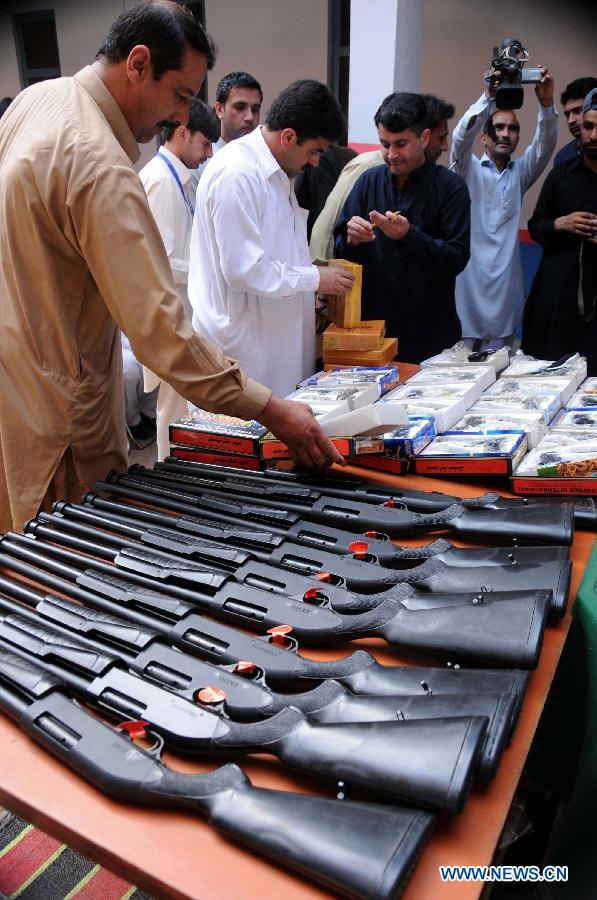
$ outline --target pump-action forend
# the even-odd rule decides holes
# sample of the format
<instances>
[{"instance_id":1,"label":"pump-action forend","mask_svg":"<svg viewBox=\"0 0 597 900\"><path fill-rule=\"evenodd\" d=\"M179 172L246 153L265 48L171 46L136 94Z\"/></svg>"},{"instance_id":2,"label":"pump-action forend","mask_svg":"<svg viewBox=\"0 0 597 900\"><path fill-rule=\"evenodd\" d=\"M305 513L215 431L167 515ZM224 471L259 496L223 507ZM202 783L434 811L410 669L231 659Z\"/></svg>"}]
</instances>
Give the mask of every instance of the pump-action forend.
<instances>
[{"instance_id":1,"label":"pump-action forend","mask_svg":"<svg viewBox=\"0 0 597 900\"><path fill-rule=\"evenodd\" d=\"M566 545L572 542L574 524L572 506L534 505L509 508L474 505L471 501L454 503L442 511L428 515L409 511L402 502L391 499L380 502L369 499L340 498L305 486L281 486L277 482L255 481L240 486L237 479L222 480L160 470L152 470L136 465L130 468L130 476L136 481L159 484L172 487L181 492L199 497L216 493L230 494L246 502L252 501L264 506L277 507L282 503L309 520L361 532L371 530L383 532L392 538L438 531L448 531L460 537L503 544L555 544ZM111 473L105 478L109 482L113 477Z\"/></svg>"},{"instance_id":2,"label":"pump-action forend","mask_svg":"<svg viewBox=\"0 0 597 900\"><path fill-rule=\"evenodd\" d=\"M236 722L259 721L292 706L301 711L310 722L324 724L446 718L468 716L485 716L488 721L487 732L480 751L478 773L481 778L489 778L494 775L507 740L516 700L511 694L491 694L433 695L420 691L415 696L395 697L358 697L338 683L330 681L304 694L286 695L276 694L234 672L226 672L209 663L181 653L158 640L158 636L113 616L106 616L55 595L45 595L17 581L0 576L0 613L6 616L0 623L0 640L6 635L9 644L20 628L28 638L27 622L36 636L41 628L47 628L62 651L71 645L70 638L75 637L75 647L82 643L92 651L115 657L129 672L158 684L182 698ZM51 658L55 645L53 638L43 650L44 659ZM37 609L36 613L5 597L12 597ZM60 645L59 635L63 635L66 644Z\"/></svg>"},{"instance_id":3,"label":"pump-action forend","mask_svg":"<svg viewBox=\"0 0 597 900\"><path fill-rule=\"evenodd\" d=\"M239 542L221 542L216 538L182 533L175 528L148 525L136 516L137 508L122 504L117 512L103 512L84 505L57 501L53 506L54 517L43 512L38 515L39 521L82 536L94 537L92 530L70 525L71 520L114 533L103 540L115 547L134 546L138 543L232 572L238 581L265 587L268 580L275 587L285 579L287 571L296 572L300 579L288 579L282 592L291 595L311 589L319 590L327 583L327 597L333 609L339 612L359 611L374 608L387 599L403 600L402 585L435 594L470 594L469 603L480 592L500 592L541 589L552 592L551 612L563 616L567 603L572 565L570 560L498 566L451 567L436 559L423 560L419 566L403 571L389 570L360 557L359 552L343 557L321 550L307 550L282 540L270 551L248 549ZM301 582L305 576L316 578L319 582ZM362 593L375 595L362 597Z\"/></svg>"},{"instance_id":4,"label":"pump-action forend","mask_svg":"<svg viewBox=\"0 0 597 900\"><path fill-rule=\"evenodd\" d=\"M237 765L227 764L207 774L182 774L161 763L161 742L158 737L151 751L138 746L125 733L115 730L65 696L56 678L9 652L0 653L0 708L34 740L99 790L119 800L136 804L188 810L202 815L216 829L269 858L355 900L390 900L401 892L435 818L424 811L255 788Z\"/></svg>"},{"instance_id":5,"label":"pump-action forend","mask_svg":"<svg viewBox=\"0 0 597 900\"><path fill-rule=\"evenodd\" d=\"M241 471L232 467L219 466L167 457L164 462L154 463L154 469L178 472L186 471L193 475L203 473L208 477L229 477L265 480L297 485L306 485L335 496L351 498L358 492L358 498L369 497L378 503L393 499L414 511L426 513L440 512L455 503L467 505L482 505L494 508L517 508L538 505L572 505L576 527L593 529L597 528L597 504L594 497L562 496L545 496L506 498L494 492L489 492L474 498L462 498L434 491L423 491L386 485L365 478L338 474L334 471L313 473L277 470L266 470L262 472Z\"/></svg>"},{"instance_id":6,"label":"pump-action forend","mask_svg":"<svg viewBox=\"0 0 597 900\"><path fill-rule=\"evenodd\" d=\"M328 607L315 605L302 599L279 595L238 583L227 575L214 572L196 563L168 563L155 551L127 548L117 550L32 522L27 528L36 532L35 540L9 532L0 542L11 554L16 543L31 550L42 536L53 543L40 546L42 555L58 558L109 579L120 576L155 593L155 580L159 580L161 593L198 606L208 614L263 634L282 626L305 644L324 646L364 637L380 637L392 645L450 658L476 660L504 667L533 668L537 663L551 597L550 592L521 592L494 602L491 594L478 595L477 604L449 606L436 595L426 594L400 601L386 600L374 610L342 616ZM177 575L192 570L196 578L191 587L181 587ZM65 547L76 547L78 552L68 551ZM421 596L425 605L419 609Z\"/></svg>"}]
</instances>

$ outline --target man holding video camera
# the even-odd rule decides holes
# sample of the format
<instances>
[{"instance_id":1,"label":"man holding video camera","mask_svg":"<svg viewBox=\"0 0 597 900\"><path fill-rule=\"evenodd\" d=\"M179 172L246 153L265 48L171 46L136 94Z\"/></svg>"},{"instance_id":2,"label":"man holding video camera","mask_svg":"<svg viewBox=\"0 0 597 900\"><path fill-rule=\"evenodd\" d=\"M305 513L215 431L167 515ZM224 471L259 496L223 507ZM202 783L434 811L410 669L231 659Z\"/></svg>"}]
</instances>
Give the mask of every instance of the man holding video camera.
<instances>
[{"instance_id":1,"label":"man holding video camera","mask_svg":"<svg viewBox=\"0 0 597 900\"><path fill-rule=\"evenodd\" d=\"M520 128L516 114L509 104L521 106L521 84L528 79L518 78L518 96L510 81L500 95L500 83L495 64L486 76L488 86L482 95L467 111L454 129L452 140L451 166L467 183L471 197L471 256L467 266L456 280L456 303L465 342L474 350L495 349L512 344L515 332L521 321L524 302L524 284L518 237L519 220L523 195L544 171L555 148L558 130L558 116L553 102L554 90L553 78L543 66L536 70L535 92L539 103L537 127L532 141L521 157L511 159L518 145ZM485 151L481 159L473 154L473 144L479 134Z\"/></svg>"}]
</instances>

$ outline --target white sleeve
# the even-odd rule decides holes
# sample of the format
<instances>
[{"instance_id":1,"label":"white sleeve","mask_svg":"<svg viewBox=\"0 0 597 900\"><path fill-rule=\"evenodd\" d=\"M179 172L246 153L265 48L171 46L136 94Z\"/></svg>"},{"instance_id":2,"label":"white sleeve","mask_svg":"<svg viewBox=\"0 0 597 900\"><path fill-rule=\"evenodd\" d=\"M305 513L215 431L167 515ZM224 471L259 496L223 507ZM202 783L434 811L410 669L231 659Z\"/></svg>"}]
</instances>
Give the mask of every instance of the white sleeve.
<instances>
[{"instance_id":1,"label":"white sleeve","mask_svg":"<svg viewBox=\"0 0 597 900\"><path fill-rule=\"evenodd\" d=\"M558 114L554 106L546 107L539 105L537 124L532 143L526 149L523 156L519 161L521 173L520 177L521 189L523 193L533 184L545 169L555 149L558 135Z\"/></svg>"},{"instance_id":2,"label":"white sleeve","mask_svg":"<svg viewBox=\"0 0 597 900\"><path fill-rule=\"evenodd\" d=\"M272 259L264 245L261 223L264 217L273 213L266 206L264 193L258 177L255 173L228 167L221 169L211 180L202 199L206 203L207 213L212 220L222 274L229 288L234 291L250 293L275 298L288 299L303 291L316 291L319 284L319 273L317 267L310 265L302 266L290 265L283 260ZM295 214L288 203L289 216Z\"/></svg>"},{"instance_id":3,"label":"white sleeve","mask_svg":"<svg viewBox=\"0 0 597 900\"><path fill-rule=\"evenodd\" d=\"M474 141L481 132L483 124L495 109L495 104L484 92L477 101L471 105L455 127L452 134L450 158L450 168L466 180L466 178L472 157Z\"/></svg>"}]
</instances>

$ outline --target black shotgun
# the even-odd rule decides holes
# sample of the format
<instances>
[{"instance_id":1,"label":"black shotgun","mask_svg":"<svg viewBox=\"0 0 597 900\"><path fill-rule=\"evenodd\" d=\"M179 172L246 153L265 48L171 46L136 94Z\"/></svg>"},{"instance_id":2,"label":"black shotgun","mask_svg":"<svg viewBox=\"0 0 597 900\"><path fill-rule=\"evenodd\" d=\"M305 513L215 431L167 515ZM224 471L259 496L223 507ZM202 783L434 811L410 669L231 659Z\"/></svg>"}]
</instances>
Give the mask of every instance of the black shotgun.
<instances>
[{"instance_id":1,"label":"black shotgun","mask_svg":"<svg viewBox=\"0 0 597 900\"><path fill-rule=\"evenodd\" d=\"M0 648L34 663L57 679L69 691L117 720L146 721L163 739L167 747L183 754L227 757L251 753L268 753L294 769L326 779L340 780L392 798L429 809L455 814L461 811L475 775L488 723L487 717L459 717L331 724L311 724L298 709L287 708L264 721L239 724L211 710L201 709L197 705L127 671L118 658L47 626L33 625L23 617L11 615L0 619Z\"/></svg>"},{"instance_id":2,"label":"black shotgun","mask_svg":"<svg viewBox=\"0 0 597 900\"><path fill-rule=\"evenodd\" d=\"M232 498L204 499L200 509L192 497L190 503L175 498L169 489L157 495L152 484L145 489L121 482L129 477L113 474L111 483L98 481L95 489L111 495L134 501L137 515L153 525L168 525L171 520L182 533L206 535L225 543L239 542L247 549L272 549L282 540L318 550L323 550L343 556L351 555L391 568L408 569L431 557L452 566L514 565L568 560L570 547L559 546L491 547L460 548L441 538L423 546L409 547L391 543L388 536L374 531L361 535L324 525L305 522L296 514L280 508L275 510L242 503ZM118 511L121 505L89 492L82 497L82 503L104 511ZM142 503L168 510L168 514L137 505ZM257 515L264 514L264 521L257 521Z\"/></svg>"},{"instance_id":3,"label":"black shotgun","mask_svg":"<svg viewBox=\"0 0 597 900\"><path fill-rule=\"evenodd\" d=\"M0 622L0 640L6 627L11 636L14 632L14 623L26 621L36 630L47 626L54 634L63 635L67 643L74 633L77 644L84 643L90 650L114 656L132 673L156 683L183 698L237 722L258 721L292 706L300 710L310 722L324 724L446 718L468 716L485 716L489 723L479 757L478 775L483 779L493 777L507 741L516 698L509 694L451 695L430 695L422 693L408 697L358 697L336 682L329 681L305 695L274 695L265 687L249 683L239 675L223 671L212 665L176 651L146 632L140 637L146 647L141 653L138 649L139 637L136 633L125 645L126 636L134 630L123 620L104 616L102 621L97 613L55 596L46 596L13 580L0 576L0 609L8 618ZM2 595L11 596L36 607L39 613L34 613ZM48 616L57 600L58 616ZM254 693L264 695L254 704Z\"/></svg>"},{"instance_id":4,"label":"black shotgun","mask_svg":"<svg viewBox=\"0 0 597 900\"><path fill-rule=\"evenodd\" d=\"M490 507L470 501L454 503L442 511L430 514L417 513L407 509L401 501L391 499L380 502L369 500L338 497L305 486L280 488L276 482L256 481L242 486L234 479L224 482L218 479L148 469L137 465L130 468L130 475L134 481L172 486L185 493L198 496L222 493L264 506L277 507L282 503L314 522L320 522L359 532L371 530L384 532L392 538L438 531L448 531L463 538L509 544L568 544L572 542L574 524L572 506L532 505L512 508Z\"/></svg>"},{"instance_id":5,"label":"black shotgun","mask_svg":"<svg viewBox=\"0 0 597 900\"><path fill-rule=\"evenodd\" d=\"M449 664L446 668L384 666L376 662L372 656L361 650L338 660L324 662L308 659L298 654L296 641L285 631L263 636L250 635L198 615L191 605L107 574L91 571L84 572L62 561L71 554L57 547L17 535L18 540L3 539L0 549L0 563L2 567L94 608L97 619L85 627L80 622L78 627L85 633L95 634L105 621L117 615L126 619L129 627L125 633L116 629L117 643L134 643L142 652L147 647L146 634L159 634L163 640L193 656L211 662L252 682L262 680L270 687L304 691L332 678L357 695L414 695L421 691L427 694L490 693L510 692L516 699L512 725L516 722L530 675L528 671L501 669L465 669ZM70 620L70 611L65 612L59 600L46 598L43 604L44 615L56 624L62 625Z\"/></svg>"},{"instance_id":6,"label":"black shotgun","mask_svg":"<svg viewBox=\"0 0 597 900\"><path fill-rule=\"evenodd\" d=\"M107 539L114 546L133 546L138 543L203 563L232 571L239 582L251 584L255 576L268 579L275 585L281 577L280 569L316 579L330 586L328 596L331 606L339 612L374 608L386 599L402 600L402 592L394 590L395 586L409 585L421 591L436 594L470 594L469 601L480 592L505 592L521 590L548 590L552 592L551 612L560 616L564 614L568 598L572 564L569 560L551 562L497 566L451 567L437 559L424 560L419 566L403 571L386 569L355 554L343 557L321 550L308 550L282 540L270 551L245 548L242 542L230 541L222 542L210 535L189 535L165 526L148 525L136 516L136 508L123 504L118 512L101 512L83 505L58 501L53 505L54 517L45 513L38 514L38 520L77 534L93 538L93 531L69 524L71 520L121 535L120 540L112 536ZM292 582L282 592L294 595L301 590L301 582ZM321 583L306 583L302 590L320 589ZM55 516L62 517L62 523L56 523ZM362 593L376 596L362 598Z\"/></svg>"},{"instance_id":7,"label":"black shotgun","mask_svg":"<svg viewBox=\"0 0 597 900\"><path fill-rule=\"evenodd\" d=\"M230 763L208 774L182 774L162 764L159 738L151 752L139 747L124 733L114 730L65 696L55 678L13 654L2 651L0 655L0 708L33 739L93 786L120 801L143 805L189 810L203 815L214 828L280 864L356 900L391 900L402 890L434 821L433 816L422 811L344 800L335 800L253 787L240 768Z\"/></svg>"},{"instance_id":8,"label":"black shotgun","mask_svg":"<svg viewBox=\"0 0 597 900\"><path fill-rule=\"evenodd\" d=\"M196 563L166 562L161 554L144 548L116 550L33 522L28 526L29 530L59 546L76 548L76 552L62 550L62 558L75 565L117 575L123 572L136 583L153 589L157 578L163 593L194 604L208 614L261 633L283 626L304 643L319 646L341 643L361 637L380 637L391 645L459 659L472 659L499 666L533 669L536 665L551 601L551 593L539 591L519 592L494 601L492 594L480 594L468 605L447 605L446 599L455 595L420 594L415 597L405 597L401 602L386 600L379 606L366 612L340 616L329 607L239 584L227 575L214 572ZM188 571L196 578L191 587L180 587L179 572L185 585ZM8 539L18 540L19 536L9 532ZM103 558L116 566L100 562Z\"/></svg>"},{"instance_id":9,"label":"black shotgun","mask_svg":"<svg viewBox=\"0 0 597 900\"><path fill-rule=\"evenodd\" d=\"M356 494L360 500L370 498L371 502L383 502L389 499L397 500L413 511L428 513L440 512L454 503L481 505L494 508L517 508L535 505L572 505L576 526L595 530L597 526L597 504L594 497L562 496L546 496L506 498L494 492L488 492L478 497L465 499L435 491L422 491L384 485L365 478L336 474L336 470L326 473L316 473L276 470L267 470L263 472L241 471L232 467L218 466L183 460L168 456L163 463L154 463L155 470L204 474L208 477L223 478L263 479L289 485L300 485L324 491L333 496L351 498Z\"/></svg>"}]
</instances>

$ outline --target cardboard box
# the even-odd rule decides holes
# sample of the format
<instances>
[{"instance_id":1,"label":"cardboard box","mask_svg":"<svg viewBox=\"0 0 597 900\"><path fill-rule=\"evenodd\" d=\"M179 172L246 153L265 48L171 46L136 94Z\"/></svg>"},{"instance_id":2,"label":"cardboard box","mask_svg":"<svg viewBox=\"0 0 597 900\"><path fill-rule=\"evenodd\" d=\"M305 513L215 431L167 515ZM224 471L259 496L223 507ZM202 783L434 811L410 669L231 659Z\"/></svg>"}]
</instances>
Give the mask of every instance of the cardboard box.
<instances>
[{"instance_id":1,"label":"cardboard box","mask_svg":"<svg viewBox=\"0 0 597 900\"><path fill-rule=\"evenodd\" d=\"M453 346L432 357L426 359L421 362L422 367L441 365L457 366L466 365L477 365L492 366L497 374L510 364L510 354L508 348L503 347L498 350L486 351L478 354L474 353L461 341Z\"/></svg>"},{"instance_id":2,"label":"cardboard box","mask_svg":"<svg viewBox=\"0 0 597 900\"><path fill-rule=\"evenodd\" d=\"M597 411L597 394L591 391L589 392L582 389L573 394L566 407L569 410L589 410Z\"/></svg>"},{"instance_id":3,"label":"cardboard box","mask_svg":"<svg viewBox=\"0 0 597 900\"><path fill-rule=\"evenodd\" d=\"M519 476L515 475L510 479L512 490L515 494L530 495L570 495L572 499L575 496L597 496L597 477L583 477L579 478L565 477L550 477L546 478L529 476Z\"/></svg>"},{"instance_id":4,"label":"cardboard box","mask_svg":"<svg viewBox=\"0 0 597 900\"><path fill-rule=\"evenodd\" d=\"M578 410L562 409L552 422L552 427L560 427L568 429L576 428L591 429L597 430L597 409L593 410L585 409Z\"/></svg>"},{"instance_id":5,"label":"cardboard box","mask_svg":"<svg viewBox=\"0 0 597 900\"><path fill-rule=\"evenodd\" d=\"M409 417L430 418L434 419L436 434L441 434L454 426L457 421L463 417L466 411L465 403L462 398L453 398L451 402L441 401L432 401L428 399L413 401L406 401L394 396L395 392L393 391L382 398L382 402L403 402Z\"/></svg>"},{"instance_id":6,"label":"cardboard box","mask_svg":"<svg viewBox=\"0 0 597 900\"><path fill-rule=\"evenodd\" d=\"M559 393L544 394L534 393L523 394L519 392L515 393L507 393L499 388L494 393L494 389L500 385L499 379L494 385L483 393L472 409L476 412L482 412L488 414L493 414L497 412L522 412L536 410L540 411L546 424L549 424L561 407Z\"/></svg>"},{"instance_id":7,"label":"cardboard box","mask_svg":"<svg viewBox=\"0 0 597 900\"><path fill-rule=\"evenodd\" d=\"M476 383L483 391L496 381L496 371L490 366L482 366L468 365L466 366L430 366L421 369L407 380L408 385L431 384L441 385L445 383L459 384L464 383Z\"/></svg>"},{"instance_id":8,"label":"cardboard box","mask_svg":"<svg viewBox=\"0 0 597 900\"><path fill-rule=\"evenodd\" d=\"M339 437L330 437L331 441L341 455L345 457L361 455L366 448L366 453L383 453L383 439L376 439L372 438L362 439L357 438ZM261 441L261 457L266 461L292 458L289 447L269 433Z\"/></svg>"},{"instance_id":9,"label":"cardboard box","mask_svg":"<svg viewBox=\"0 0 597 900\"><path fill-rule=\"evenodd\" d=\"M342 385L334 384L328 385L324 381L316 384L300 388L290 394L286 398L306 403L316 410L328 412L335 410L339 414L370 405L378 399L379 395L376 384L350 384Z\"/></svg>"},{"instance_id":10,"label":"cardboard box","mask_svg":"<svg viewBox=\"0 0 597 900\"><path fill-rule=\"evenodd\" d=\"M327 387L331 385L353 385L376 384L379 396L386 394L399 384L399 369L395 366L367 367L351 366L339 369L335 368L328 372L318 372L299 383L298 388L310 385L321 384Z\"/></svg>"},{"instance_id":11,"label":"cardboard box","mask_svg":"<svg viewBox=\"0 0 597 900\"><path fill-rule=\"evenodd\" d=\"M266 461L255 456L214 451L201 448L177 445L170 445L170 456L180 459L205 464L220 466L228 466L245 470L264 470L267 466Z\"/></svg>"},{"instance_id":12,"label":"cardboard box","mask_svg":"<svg viewBox=\"0 0 597 900\"><path fill-rule=\"evenodd\" d=\"M519 350L512 356L510 364L501 375L506 378L525 378L534 377L541 378L545 377L562 376L570 378L574 384L574 388L578 387L586 376L587 372L587 361L577 353L556 367L553 361L537 359L527 355Z\"/></svg>"},{"instance_id":13,"label":"cardboard box","mask_svg":"<svg viewBox=\"0 0 597 900\"><path fill-rule=\"evenodd\" d=\"M362 265L345 260L338 259L328 260L328 264L342 267L349 270L354 275L354 281L351 290L345 295L329 295L327 301L328 317L330 321L343 328L352 328L358 325L361 319Z\"/></svg>"},{"instance_id":14,"label":"cardboard box","mask_svg":"<svg viewBox=\"0 0 597 900\"><path fill-rule=\"evenodd\" d=\"M498 436L465 434L459 435L440 435L425 448L420 455L413 458L413 469L419 474L476 475L511 475L528 449L526 437L523 433L504 433Z\"/></svg>"},{"instance_id":15,"label":"cardboard box","mask_svg":"<svg viewBox=\"0 0 597 900\"><path fill-rule=\"evenodd\" d=\"M435 420L431 417L415 417L409 416L408 424L383 435L384 443L384 456L389 459L401 458L406 459L418 454L436 437Z\"/></svg>"},{"instance_id":16,"label":"cardboard box","mask_svg":"<svg viewBox=\"0 0 597 900\"><path fill-rule=\"evenodd\" d=\"M526 434L528 444L530 449L534 448L547 431L547 426L540 412L529 412L525 413L513 412L486 414L482 412L476 412L476 405L467 410L467 414L446 432L450 434L457 434L470 433L491 435L506 432L522 432Z\"/></svg>"},{"instance_id":17,"label":"cardboard box","mask_svg":"<svg viewBox=\"0 0 597 900\"><path fill-rule=\"evenodd\" d=\"M361 351L353 350L337 351L333 350L323 351L323 356L324 364L328 365L333 363L357 366L377 366L387 364L392 362L396 356L398 351L398 342L396 338L383 338L380 349L376 350Z\"/></svg>"},{"instance_id":18,"label":"cardboard box","mask_svg":"<svg viewBox=\"0 0 597 900\"><path fill-rule=\"evenodd\" d=\"M377 402L360 409L356 409L351 412L338 415L331 413L319 419L319 423L325 432L330 436L341 436L346 435L355 437L377 435L381 435L402 425L406 425L408 421L405 409L401 404L384 404Z\"/></svg>"},{"instance_id":19,"label":"cardboard box","mask_svg":"<svg viewBox=\"0 0 597 900\"><path fill-rule=\"evenodd\" d=\"M437 384L415 383L409 380L392 392L392 398L400 402L406 402L416 404L424 404L428 401L432 403L437 402L446 406L451 404L456 399L462 399L466 409L480 398L483 392L479 384L474 382L462 383L447 383Z\"/></svg>"},{"instance_id":20,"label":"cardboard box","mask_svg":"<svg viewBox=\"0 0 597 900\"><path fill-rule=\"evenodd\" d=\"M199 409L195 409L169 426L169 440L173 444L202 447L227 452L258 456L260 447L260 439L267 433L267 429L256 421L245 421L232 416L220 415Z\"/></svg>"},{"instance_id":21,"label":"cardboard box","mask_svg":"<svg viewBox=\"0 0 597 900\"><path fill-rule=\"evenodd\" d=\"M407 459L399 458L391 458L381 455L366 455L355 457L348 457L346 461L348 464L374 470L388 472L395 475L402 475L407 473L409 463Z\"/></svg>"},{"instance_id":22,"label":"cardboard box","mask_svg":"<svg viewBox=\"0 0 597 900\"><path fill-rule=\"evenodd\" d=\"M361 351L380 350L385 334L385 320L367 320L352 328L343 328L333 323L324 331L322 344L324 356L327 351L340 351L351 350Z\"/></svg>"}]
</instances>

